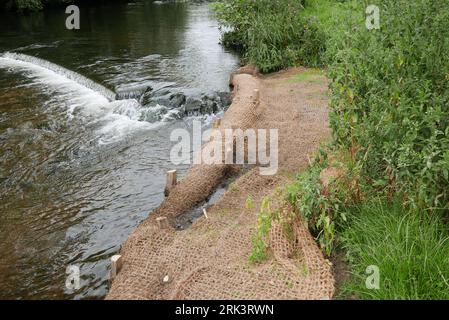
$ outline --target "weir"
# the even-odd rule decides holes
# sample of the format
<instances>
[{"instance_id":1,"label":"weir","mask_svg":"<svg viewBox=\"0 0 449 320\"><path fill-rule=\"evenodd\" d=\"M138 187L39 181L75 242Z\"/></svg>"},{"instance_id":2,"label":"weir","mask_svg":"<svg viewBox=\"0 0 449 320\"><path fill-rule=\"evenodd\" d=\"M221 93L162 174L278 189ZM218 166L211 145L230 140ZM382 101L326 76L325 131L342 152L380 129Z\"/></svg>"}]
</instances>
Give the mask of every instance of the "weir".
<instances>
[{"instance_id":1,"label":"weir","mask_svg":"<svg viewBox=\"0 0 449 320\"><path fill-rule=\"evenodd\" d=\"M136 99L137 100L148 90L149 86L147 85L136 85L138 86L133 86L129 87L116 89L115 99L118 100Z\"/></svg>"},{"instance_id":2,"label":"weir","mask_svg":"<svg viewBox=\"0 0 449 320\"><path fill-rule=\"evenodd\" d=\"M105 87L91 80L80 74L53 63L46 60L20 53L6 52L0 56L0 57L29 63L50 70L75 82L79 84L100 94L110 101L116 100L116 94L112 91Z\"/></svg>"}]
</instances>

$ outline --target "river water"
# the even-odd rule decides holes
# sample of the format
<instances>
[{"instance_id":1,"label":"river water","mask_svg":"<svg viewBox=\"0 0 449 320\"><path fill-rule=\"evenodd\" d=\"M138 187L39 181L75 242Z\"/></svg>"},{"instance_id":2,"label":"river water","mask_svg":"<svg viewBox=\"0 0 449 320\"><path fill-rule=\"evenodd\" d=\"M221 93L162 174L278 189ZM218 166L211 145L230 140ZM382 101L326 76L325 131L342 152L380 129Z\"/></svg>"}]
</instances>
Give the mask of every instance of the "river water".
<instances>
[{"instance_id":1,"label":"river water","mask_svg":"<svg viewBox=\"0 0 449 320\"><path fill-rule=\"evenodd\" d=\"M220 31L206 4L192 4L182 3L156 4L151 1L81 8L81 30L66 30L64 7L22 17L0 12L0 298L17 299L68 299L101 298L107 293L109 260L140 221L163 200L165 172L176 167L169 161L171 131L176 128L190 128L192 119L202 118L206 126L212 115L174 113L160 105L144 107L135 99L113 100L108 93L141 91L150 86L156 89L164 88L168 91L201 92L227 91L229 75L238 65L238 57L219 46ZM80 267L81 287L76 291L65 286L67 266ZM182 174L187 169L185 165L177 167ZM24 56L5 52L20 53Z\"/></svg>"}]
</instances>

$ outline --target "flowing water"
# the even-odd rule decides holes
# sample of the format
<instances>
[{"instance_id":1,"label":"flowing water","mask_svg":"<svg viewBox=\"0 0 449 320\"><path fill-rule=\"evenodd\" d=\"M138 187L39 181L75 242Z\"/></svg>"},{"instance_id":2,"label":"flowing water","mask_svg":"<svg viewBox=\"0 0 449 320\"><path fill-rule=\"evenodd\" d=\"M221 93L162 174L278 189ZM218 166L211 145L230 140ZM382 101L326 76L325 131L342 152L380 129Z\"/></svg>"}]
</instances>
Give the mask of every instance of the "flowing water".
<instances>
[{"instance_id":1,"label":"flowing water","mask_svg":"<svg viewBox=\"0 0 449 320\"><path fill-rule=\"evenodd\" d=\"M157 105L146 106L139 102L139 97L148 87L176 92L201 92L226 91L230 72L237 66L238 58L219 45L219 29L206 4L169 3L162 4L144 1L125 4L116 4L81 8L81 30L66 30L64 7L22 17L0 12L0 298L20 299L27 298L101 298L107 293L109 260L134 228L162 201L166 170L176 168L169 160L171 131L175 128L190 128L192 116ZM65 288L67 266L79 266L81 276L81 289L73 290ZM186 169L186 165L177 167L182 174Z\"/></svg>"}]
</instances>

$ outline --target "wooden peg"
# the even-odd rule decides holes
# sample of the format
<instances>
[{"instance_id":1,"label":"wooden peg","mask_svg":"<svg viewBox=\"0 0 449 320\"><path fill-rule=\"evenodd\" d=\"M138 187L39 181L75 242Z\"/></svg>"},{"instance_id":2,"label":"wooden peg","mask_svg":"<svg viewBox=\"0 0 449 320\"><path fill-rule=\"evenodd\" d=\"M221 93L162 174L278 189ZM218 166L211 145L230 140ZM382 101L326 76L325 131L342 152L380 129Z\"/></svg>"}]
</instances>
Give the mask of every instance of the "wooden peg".
<instances>
[{"instance_id":1,"label":"wooden peg","mask_svg":"<svg viewBox=\"0 0 449 320\"><path fill-rule=\"evenodd\" d=\"M113 280L117 275L120 271L122 267L123 263L123 259L121 255L115 255L111 257L111 264L110 279Z\"/></svg>"},{"instance_id":2,"label":"wooden peg","mask_svg":"<svg viewBox=\"0 0 449 320\"><path fill-rule=\"evenodd\" d=\"M171 171L167 171L167 177L166 186L164 192L165 196L168 196L171 190L177 183L177 170L169 170Z\"/></svg>"},{"instance_id":3,"label":"wooden peg","mask_svg":"<svg viewBox=\"0 0 449 320\"><path fill-rule=\"evenodd\" d=\"M156 219L159 229L168 229L169 227L169 225L167 217L160 217L156 218Z\"/></svg>"}]
</instances>

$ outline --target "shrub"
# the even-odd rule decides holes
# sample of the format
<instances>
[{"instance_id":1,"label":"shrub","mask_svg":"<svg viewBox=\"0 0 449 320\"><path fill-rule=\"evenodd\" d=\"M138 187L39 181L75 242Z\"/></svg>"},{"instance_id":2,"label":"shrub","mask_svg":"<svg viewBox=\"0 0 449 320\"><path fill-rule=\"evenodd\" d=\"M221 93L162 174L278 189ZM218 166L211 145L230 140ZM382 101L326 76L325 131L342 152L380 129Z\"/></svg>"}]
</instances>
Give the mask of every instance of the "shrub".
<instances>
[{"instance_id":1,"label":"shrub","mask_svg":"<svg viewBox=\"0 0 449 320\"><path fill-rule=\"evenodd\" d=\"M330 84L332 97L330 121L334 138L334 146L330 154L348 149L350 156L342 162L348 169L345 177L324 187L320 181L320 172L328 166L328 150L318 156L318 161L287 190L287 198L295 204L325 252L329 255L335 246L336 230L344 219L344 213L354 205L358 205L375 194L385 196L389 199L401 197L405 211L412 207L447 212L449 205L449 109L449 38L445 30L449 30L449 13L446 9L449 4L449 0L413 1L377 0L376 4L381 8L381 29L368 31L363 23L352 24L352 32L344 32L341 26L336 28L341 34L333 37L332 54L328 53ZM321 21L331 21L325 14L321 13ZM330 3L326 0L318 0L322 5Z\"/></svg>"},{"instance_id":2,"label":"shrub","mask_svg":"<svg viewBox=\"0 0 449 320\"><path fill-rule=\"evenodd\" d=\"M277 1L267 0L224 0L214 4L214 9L218 18L222 24L227 29L223 36L223 43L239 50L243 53L245 61L257 65L262 72L274 71L300 63L304 65L313 66L321 65L321 57L324 51L324 35L319 27L317 20L303 18L299 15L303 7L303 2L296 0L281 0Z\"/></svg>"},{"instance_id":3,"label":"shrub","mask_svg":"<svg viewBox=\"0 0 449 320\"><path fill-rule=\"evenodd\" d=\"M449 106L449 33L449 0L378 0L372 2L381 8L381 29L369 31L362 25L346 35L343 48L337 55L330 67L332 97L331 104L332 112L330 121L335 140L340 146L357 150L357 161L362 165L362 174L371 185L382 186L405 195L407 203L422 208L447 208L449 201Z\"/></svg>"},{"instance_id":4,"label":"shrub","mask_svg":"<svg viewBox=\"0 0 449 320\"><path fill-rule=\"evenodd\" d=\"M337 151L328 149L321 149L311 167L298 176L296 182L287 186L285 194L287 200L296 207L298 213L300 214L301 220L305 221L309 229L315 237L322 250L329 256L332 254L336 244L336 235L337 227L346 221L346 210L361 200L362 187L359 179L360 169L349 159L350 155L342 154L337 155ZM329 176L326 183L324 183L321 174L330 169L334 173ZM329 154L332 154L332 159L329 159Z\"/></svg>"}]
</instances>

